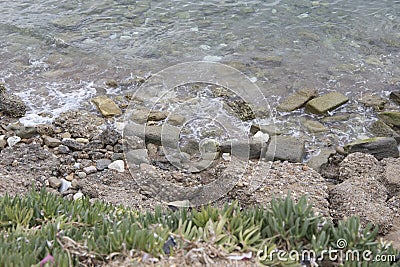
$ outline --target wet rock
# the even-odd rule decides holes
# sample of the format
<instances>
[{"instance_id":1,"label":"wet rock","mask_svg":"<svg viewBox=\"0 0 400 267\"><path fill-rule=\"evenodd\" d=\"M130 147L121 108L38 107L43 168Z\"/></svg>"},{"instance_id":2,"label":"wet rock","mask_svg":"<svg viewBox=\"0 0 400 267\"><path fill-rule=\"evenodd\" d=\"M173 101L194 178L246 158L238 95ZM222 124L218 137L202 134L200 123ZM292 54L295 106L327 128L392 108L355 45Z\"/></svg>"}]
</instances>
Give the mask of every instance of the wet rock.
<instances>
[{"instance_id":1,"label":"wet rock","mask_svg":"<svg viewBox=\"0 0 400 267\"><path fill-rule=\"evenodd\" d=\"M118 115L121 115L122 113L121 109L118 106L115 102L106 96L99 96L92 99L91 100L97 107L101 114L106 117Z\"/></svg>"},{"instance_id":2,"label":"wet rock","mask_svg":"<svg viewBox=\"0 0 400 267\"><path fill-rule=\"evenodd\" d=\"M328 164L328 161L331 156L337 152L333 149L326 148L322 148L319 154L312 157L310 159L307 163L308 166L312 168L318 172L320 172L322 168Z\"/></svg>"},{"instance_id":3,"label":"wet rock","mask_svg":"<svg viewBox=\"0 0 400 267\"><path fill-rule=\"evenodd\" d=\"M390 93L390 99L394 101L395 102L400 105L400 91L394 91Z\"/></svg>"},{"instance_id":4,"label":"wet rock","mask_svg":"<svg viewBox=\"0 0 400 267\"><path fill-rule=\"evenodd\" d=\"M390 126L400 127L400 112L392 111L385 111L387 112L382 112L378 114L378 117L383 121Z\"/></svg>"},{"instance_id":5,"label":"wet rock","mask_svg":"<svg viewBox=\"0 0 400 267\"><path fill-rule=\"evenodd\" d=\"M88 175L92 174L97 172L97 168L94 166L90 166L83 168L83 171Z\"/></svg>"},{"instance_id":6,"label":"wet rock","mask_svg":"<svg viewBox=\"0 0 400 267\"><path fill-rule=\"evenodd\" d=\"M379 96L371 94L365 94L367 95L363 95L362 98L359 99L359 102L363 104L363 105L367 107L371 107L375 110L383 110L385 106L388 101L385 99Z\"/></svg>"},{"instance_id":7,"label":"wet rock","mask_svg":"<svg viewBox=\"0 0 400 267\"><path fill-rule=\"evenodd\" d=\"M7 143L10 148L12 147L21 141L21 138L18 136L12 136L7 139Z\"/></svg>"},{"instance_id":8,"label":"wet rock","mask_svg":"<svg viewBox=\"0 0 400 267\"><path fill-rule=\"evenodd\" d=\"M61 180L56 177L51 177L49 178L48 179L49 185L51 188L58 189L61 185L62 184Z\"/></svg>"},{"instance_id":9,"label":"wet rock","mask_svg":"<svg viewBox=\"0 0 400 267\"><path fill-rule=\"evenodd\" d=\"M48 136L42 136L45 146L46 145L51 148L59 146L61 143L61 141L59 139Z\"/></svg>"},{"instance_id":10,"label":"wet rock","mask_svg":"<svg viewBox=\"0 0 400 267\"><path fill-rule=\"evenodd\" d=\"M348 121L346 120L350 119L350 114L345 113L343 114L336 114L332 116L327 116L321 119L321 122L333 122Z\"/></svg>"},{"instance_id":11,"label":"wet rock","mask_svg":"<svg viewBox=\"0 0 400 267\"><path fill-rule=\"evenodd\" d=\"M279 160L293 162L302 162L304 157L305 151L305 141L289 136L272 136L265 156L266 160L270 161L275 160Z\"/></svg>"},{"instance_id":12,"label":"wet rock","mask_svg":"<svg viewBox=\"0 0 400 267\"><path fill-rule=\"evenodd\" d=\"M271 55L273 56L258 57L254 57L251 59L255 61L259 64L267 67L277 67L281 65L283 58L282 56L277 56Z\"/></svg>"},{"instance_id":13,"label":"wet rock","mask_svg":"<svg viewBox=\"0 0 400 267\"><path fill-rule=\"evenodd\" d=\"M113 162L108 165L108 168L112 170L115 170L119 172L124 172L125 168L125 164L123 160L117 160Z\"/></svg>"},{"instance_id":14,"label":"wet rock","mask_svg":"<svg viewBox=\"0 0 400 267\"><path fill-rule=\"evenodd\" d=\"M306 105L306 110L312 113L319 114L324 114L344 104L350 100L347 97L342 94L338 92L332 92L310 100Z\"/></svg>"},{"instance_id":15,"label":"wet rock","mask_svg":"<svg viewBox=\"0 0 400 267\"><path fill-rule=\"evenodd\" d=\"M277 110L287 112L295 110L300 108L304 106L309 100L313 98L317 95L317 91L314 89L303 89L294 93L283 100L283 102L278 105Z\"/></svg>"},{"instance_id":16,"label":"wet rock","mask_svg":"<svg viewBox=\"0 0 400 267\"><path fill-rule=\"evenodd\" d=\"M147 122L148 116L150 111L148 110L140 109L136 109L138 110L134 110L129 118L133 121L139 124L143 124Z\"/></svg>"},{"instance_id":17,"label":"wet rock","mask_svg":"<svg viewBox=\"0 0 400 267\"><path fill-rule=\"evenodd\" d=\"M321 123L317 121L313 120L305 120L303 123L304 127L306 128L308 132L313 133L321 132L325 132L329 129L326 127Z\"/></svg>"},{"instance_id":18,"label":"wet rock","mask_svg":"<svg viewBox=\"0 0 400 267\"><path fill-rule=\"evenodd\" d=\"M85 146L74 139L70 138L64 138L61 142L62 145L66 146L71 149L76 150L83 150L84 147Z\"/></svg>"},{"instance_id":19,"label":"wet rock","mask_svg":"<svg viewBox=\"0 0 400 267\"><path fill-rule=\"evenodd\" d=\"M117 88L118 86L118 82L116 80L112 79L108 80L105 82L106 85L113 88Z\"/></svg>"},{"instance_id":20,"label":"wet rock","mask_svg":"<svg viewBox=\"0 0 400 267\"><path fill-rule=\"evenodd\" d=\"M26 106L20 97L16 95L12 94L6 92L6 89L3 83L0 83L0 111L2 111L7 115L11 117L22 117L25 115L27 108Z\"/></svg>"},{"instance_id":21,"label":"wet rock","mask_svg":"<svg viewBox=\"0 0 400 267\"><path fill-rule=\"evenodd\" d=\"M111 164L111 160L107 159L99 159L98 161L97 159L96 166L97 170L100 171L104 170L104 169L108 168L108 165Z\"/></svg>"},{"instance_id":22,"label":"wet rock","mask_svg":"<svg viewBox=\"0 0 400 267\"><path fill-rule=\"evenodd\" d=\"M379 120L372 123L368 126L368 130L377 137L392 137L396 140L399 145L400 141L400 135L396 132L390 127L381 120Z\"/></svg>"},{"instance_id":23,"label":"wet rock","mask_svg":"<svg viewBox=\"0 0 400 267\"><path fill-rule=\"evenodd\" d=\"M353 142L345 145L344 148L346 153L350 153L359 152L373 155L379 160L385 158L392 157L396 158L399 157L399 151L397 147L397 141L392 137L373 137L375 138L363 139Z\"/></svg>"}]
</instances>

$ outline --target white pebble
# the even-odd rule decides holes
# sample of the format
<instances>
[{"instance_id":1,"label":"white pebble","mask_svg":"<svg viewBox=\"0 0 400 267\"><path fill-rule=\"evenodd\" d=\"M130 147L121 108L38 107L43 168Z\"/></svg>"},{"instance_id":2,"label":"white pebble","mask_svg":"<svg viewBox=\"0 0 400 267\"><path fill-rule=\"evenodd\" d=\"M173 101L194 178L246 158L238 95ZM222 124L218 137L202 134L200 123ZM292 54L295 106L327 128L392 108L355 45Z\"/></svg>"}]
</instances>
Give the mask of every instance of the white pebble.
<instances>
[{"instance_id":1,"label":"white pebble","mask_svg":"<svg viewBox=\"0 0 400 267\"><path fill-rule=\"evenodd\" d=\"M78 192L74 194L73 199L76 200L77 200L83 197L85 195L81 192Z\"/></svg>"},{"instance_id":2,"label":"white pebble","mask_svg":"<svg viewBox=\"0 0 400 267\"><path fill-rule=\"evenodd\" d=\"M120 172L124 172L125 166L124 161L122 160L117 160L108 165L108 169L116 170L116 171Z\"/></svg>"},{"instance_id":3,"label":"white pebble","mask_svg":"<svg viewBox=\"0 0 400 267\"><path fill-rule=\"evenodd\" d=\"M8 146L11 147L12 147L16 144L21 141L21 138L18 136L11 136L13 137L9 137L7 140Z\"/></svg>"}]
</instances>

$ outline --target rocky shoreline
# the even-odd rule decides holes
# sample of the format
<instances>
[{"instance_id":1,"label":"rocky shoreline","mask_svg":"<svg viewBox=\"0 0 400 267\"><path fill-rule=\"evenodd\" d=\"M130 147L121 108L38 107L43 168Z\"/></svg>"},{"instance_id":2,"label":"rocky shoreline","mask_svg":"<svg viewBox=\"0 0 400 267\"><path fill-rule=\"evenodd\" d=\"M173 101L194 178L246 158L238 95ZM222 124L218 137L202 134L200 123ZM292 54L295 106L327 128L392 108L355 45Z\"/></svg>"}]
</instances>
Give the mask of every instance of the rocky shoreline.
<instances>
[{"instance_id":1,"label":"rocky shoreline","mask_svg":"<svg viewBox=\"0 0 400 267\"><path fill-rule=\"evenodd\" d=\"M328 145L304 164L306 144L304 140L288 135L272 125L254 124L250 129L250 140L222 143L193 143L181 154L170 157L163 152L169 141L176 144L174 134L186 119L178 116L172 117L160 111L146 111L138 108L130 117L135 123L147 123L145 135L142 128L128 127L120 129L113 119L125 113L129 96L112 99L106 96L99 96L91 100L99 112L77 111L73 110L63 113L51 123L28 127L18 124L17 119L25 114L26 108L18 97L7 93L5 87L1 84L0 99L0 195L26 193L33 184L37 189L46 186L47 190L71 199L78 199L83 196L142 209L151 209L160 203L157 198L171 203L186 200L193 205L204 202L214 193L217 206L238 199L241 205L266 205L273 196L285 196L289 190L295 199L306 193L314 204L314 209L330 220L336 220L358 214L364 225L371 222L378 226L381 234L392 240L399 240L400 211L400 163L398 147L400 132L399 91L393 91L388 100L365 96L363 105L370 105L376 112L379 119L370 125L369 129L375 137L357 140L342 146ZM297 92L283 100L277 108L282 112L290 112L304 108L309 112L318 114L320 119L303 121L308 131L316 133L327 131L324 121L331 116L324 115L346 103L349 99L345 96L335 92L318 96L317 91L306 89ZM173 192L163 193L164 182L154 185L156 177L173 185L172 189L201 187L201 191ZM215 187L220 180L233 188L227 194ZM171 135L160 130L164 122L170 127ZM237 162L233 168L227 167L233 162ZM384 108L390 100L389 109ZM231 108L240 113L241 109Z\"/></svg>"}]
</instances>

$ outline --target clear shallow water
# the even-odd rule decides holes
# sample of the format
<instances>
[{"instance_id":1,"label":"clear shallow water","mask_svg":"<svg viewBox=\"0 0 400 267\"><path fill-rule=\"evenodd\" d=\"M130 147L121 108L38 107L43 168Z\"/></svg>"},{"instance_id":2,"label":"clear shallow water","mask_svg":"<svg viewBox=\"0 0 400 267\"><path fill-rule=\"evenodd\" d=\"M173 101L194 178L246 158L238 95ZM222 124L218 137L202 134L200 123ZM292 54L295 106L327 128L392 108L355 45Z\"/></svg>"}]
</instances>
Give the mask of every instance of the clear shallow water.
<instances>
[{"instance_id":1,"label":"clear shallow water","mask_svg":"<svg viewBox=\"0 0 400 267\"><path fill-rule=\"evenodd\" d=\"M400 79L400 1L393 0L387 1L344 0L328 1L291 0L271 1L244 1L217 0L200 2L176 1L93 1L35 1L3 1L0 8L0 80L4 81L10 90L20 95L31 108L27 118L21 120L28 125L49 120L37 114L49 113L55 116L67 109L80 107L82 103L97 94L118 94L130 88L107 89L104 82L112 78L120 81L157 72L176 63L198 60L218 61L234 67L248 75L260 88L272 106L282 97L302 87L314 87L322 92L338 90L355 99L367 92L383 94L389 85L396 84ZM364 117L367 121L370 116L367 109L363 109ZM356 132L361 132L365 122L361 122Z\"/></svg>"}]
</instances>

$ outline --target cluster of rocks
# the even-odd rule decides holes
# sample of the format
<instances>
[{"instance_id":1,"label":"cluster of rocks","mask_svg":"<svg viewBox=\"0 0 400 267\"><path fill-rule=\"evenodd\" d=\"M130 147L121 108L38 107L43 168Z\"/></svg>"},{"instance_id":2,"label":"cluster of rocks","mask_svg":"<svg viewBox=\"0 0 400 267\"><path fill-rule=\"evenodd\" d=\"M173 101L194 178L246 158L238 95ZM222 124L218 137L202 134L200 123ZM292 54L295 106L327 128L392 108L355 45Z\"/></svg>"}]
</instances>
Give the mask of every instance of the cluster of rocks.
<instances>
[{"instance_id":1,"label":"cluster of rocks","mask_svg":"<svg viewBox=\"0 0 400 267\"><path fill-rule=\"evenodd\" d=\"M12 169L17 173L41 164L38 161L43 153L51 156L41 157L46 159L43 165L49 167L45 172L41 172L42 178L38 180L50 188L66 195L73 194L75 198L81 197L83 193L79 191L83 186L79 183L89 176L107 169L122 173L125 169L122 139L121 134L111 126L106 124L105 120L90 113L79 111L68 111L56 119L53 124L42 124L35 127L28 127L17 124L3 125L0 131L0 149L2 157L0 164L5 170Z\"/></svg>"},{"instance_id":2,"label":"cluster of rocks","mask_svg":"<svg viewBox=\"0 0 400 267\"><path fill-rule=\"evenodd\" d=\"M25 104L21 99L21 98L14 94L8 93L3 83L0 83L0 112L2 112L6 115L10 116L11 117L21 117L25 115L27 108Z\"/></svg>"}]
</instances>

